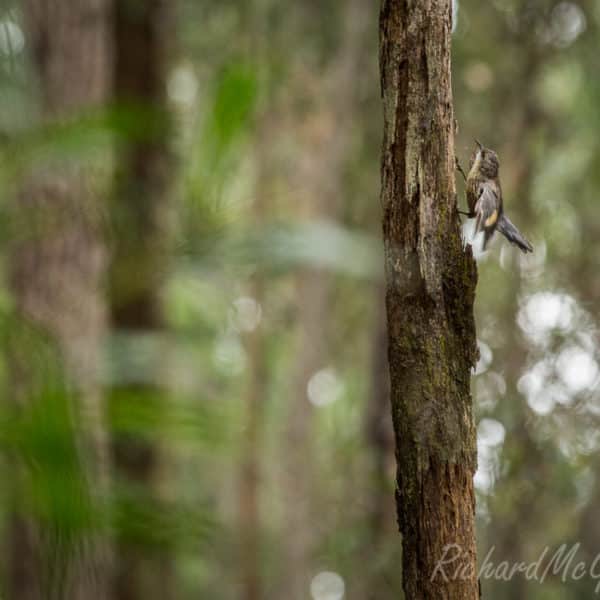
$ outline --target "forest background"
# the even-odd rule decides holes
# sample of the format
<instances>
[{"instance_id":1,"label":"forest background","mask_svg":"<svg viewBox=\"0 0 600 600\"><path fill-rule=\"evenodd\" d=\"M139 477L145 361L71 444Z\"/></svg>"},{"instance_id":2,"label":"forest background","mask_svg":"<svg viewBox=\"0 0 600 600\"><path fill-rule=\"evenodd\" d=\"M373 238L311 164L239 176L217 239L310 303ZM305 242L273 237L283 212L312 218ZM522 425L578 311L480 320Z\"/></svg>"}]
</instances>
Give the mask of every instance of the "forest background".
<instances>
[{"instance_id":1,"label":"forest background","mask_svg":"<svg viewBox=\"0 0 600 600\"><path fill-rule=\"evenodd\" d=\"M2 579L7 598L26 598L28 564L61 597L83 538L94 540L90 556L115 555L107 579L115 579L119 598L370 598L401 599L400 544L394 510L394 458L388 390L379 192L382 121L378 60L378 5L363 0L150 2L93 0L41 10L39 1L3 1L0 16L1 329L2 334L0 441L3 451L0 509ZM457 155L465 166L477 139L499 152L506 211L536 248L525 257L499 238L479 260L476 314L480 359L472 380L478 437L477 532L480 558L494 548L494 561L534 562L546 547L578 544L578 556L590 564L600 551L600 376L598 342L600 283L600 3L594 1L513 0L484 2L457 0L454 5L453 81ZM483 581L486 599L589 599L597 582L513 579ZM41 539L30 531L40 525L54 533ZM458 178L459 207L465 210L464 187Z\"/></svg>"}]
</instances>

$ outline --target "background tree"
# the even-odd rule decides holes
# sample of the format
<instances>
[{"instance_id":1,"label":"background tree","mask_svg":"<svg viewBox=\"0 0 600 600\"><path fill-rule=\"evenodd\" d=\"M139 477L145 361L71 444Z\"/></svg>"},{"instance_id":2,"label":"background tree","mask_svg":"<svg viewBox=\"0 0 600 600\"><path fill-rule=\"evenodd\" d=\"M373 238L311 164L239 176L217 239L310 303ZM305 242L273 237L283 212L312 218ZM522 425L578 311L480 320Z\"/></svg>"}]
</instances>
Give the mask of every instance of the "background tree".
<instances>
[{"instance_id":1,"label":"background tree","mask_svg":"<svg viewBox=\"0 0 600 600\"><path fill-rule=\"evenodd\" d=\"M17 453L12 459L19 468L13 481L6 595L11 598L107 598L110 581L109 550L102 525L108 489L108 451L102 399L98 378L100 352L106 325L106 305L101 288L106 266L106 251L101 234L102 167L107 158L101 150L94 158L41 154L25 168L11 216L14 234L8 277L19 324L9 336L13 388L10 396L18 407L11 429ZM33 0L22 3L23 19L36 82L40 91L37 125L55 136L104 105L109 88L109 3L99 0L47 3Z\"/></svg>"},{"instance_id":2,"label":"background tree","mask_svg":"<svg viewBox=\"0 0 600 600\"><path fill-rule=\"evenodd\" d=\"M174 583L171 578L170 540L166 518L169 510L165 490L169 487L168 460L164 455L159 425L168 413L166 390L161 380L161 362L169 351L166 339L167 325L163 309L163 290L169 267L170 247L173 226L171 124L167 99L167 76L172 36L171 4L162 0L117 0L114 4L114 94L115 108L122 121L117 156L117 177L112 208L112 245L110 291L111 320L115 342L123 345L135 354L141 340L150 340L155 346L154 354L144 362L138 374L123 372L111 389L111 411L115 424L113 439L114 466L118 484L116 506L119 533L116 554L116 597L123 600L175 597ZM127 415L138 415L146 425L133 424Z\"/></svg>"}]
</instances>

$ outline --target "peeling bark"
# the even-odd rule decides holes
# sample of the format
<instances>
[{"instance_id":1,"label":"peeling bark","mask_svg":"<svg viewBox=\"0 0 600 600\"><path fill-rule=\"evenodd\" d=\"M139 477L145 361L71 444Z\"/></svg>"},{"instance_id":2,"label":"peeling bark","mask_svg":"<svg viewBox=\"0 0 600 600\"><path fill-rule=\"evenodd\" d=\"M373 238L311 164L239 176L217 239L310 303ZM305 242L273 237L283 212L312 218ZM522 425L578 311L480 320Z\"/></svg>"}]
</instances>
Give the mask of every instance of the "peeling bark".
<instances>
[{"instance_id":1,"label":"peeling bark","mask_svg":"<svg viewBox=\"0 0 600 600\"><path fill-rule=\"evenodd\" d=\"M454 175L453 115L450 70L451 1L447 0L428 0L418 3L401 0L383 0L380 16L380 62L385 125L382 160L382 201L387 289L387 305L392 404L398 467L397 507L399 524L403 537L403 586L407 599L477 599L473 476L476 466L476 442L470 391L470 372L477 358L473 305L477 275L470 247L463 249L456 206ZM455 543L460 549L460 558L442 575L434 569L444 555L445 548Z\"/></svg>"}]
</instances>

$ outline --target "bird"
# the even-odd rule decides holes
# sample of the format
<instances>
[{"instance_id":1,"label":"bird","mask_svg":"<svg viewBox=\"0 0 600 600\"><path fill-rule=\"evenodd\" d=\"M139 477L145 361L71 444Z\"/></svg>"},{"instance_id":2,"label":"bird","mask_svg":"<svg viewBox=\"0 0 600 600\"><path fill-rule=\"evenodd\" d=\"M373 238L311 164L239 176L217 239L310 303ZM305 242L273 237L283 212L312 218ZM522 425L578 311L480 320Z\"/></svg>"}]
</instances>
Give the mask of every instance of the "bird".
<instances>
[{"instance_id":1,"label":"bird","mask_svg":"<svg viewBox=\"0 0 600 600\"><path fill-rule=\"evenodd\" d=\"M477 146L471 158L469 174L465 176L464 172L457 163L459 169L466 181L466 195L469 212L464 214L471 218L475 218L475 234L483 232L484 236L483 245L483 251L497 229L509 242L517 246L524 253L533 252L533 247L504 213L503 208L503 199L499 176L499 159L496 152L483 146L479 141L475 140Z\"/></svg>"}]
</instances>

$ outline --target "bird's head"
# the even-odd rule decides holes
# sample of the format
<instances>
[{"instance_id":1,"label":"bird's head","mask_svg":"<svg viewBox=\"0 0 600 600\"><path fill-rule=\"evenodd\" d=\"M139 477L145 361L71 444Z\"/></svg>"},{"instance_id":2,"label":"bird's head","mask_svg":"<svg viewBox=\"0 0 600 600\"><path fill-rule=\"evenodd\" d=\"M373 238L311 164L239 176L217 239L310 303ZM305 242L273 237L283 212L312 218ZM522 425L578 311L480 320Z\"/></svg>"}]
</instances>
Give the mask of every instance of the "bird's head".
<instances>
[{"instance_id":1,"label":"bird's head","mask_svg":"<svg viewBox=\"0 0 600 600\"><path fill-rule=\"evenodd\" d=\"M483 146L479 141L475 140L477 146L476 147L474 153L474 163L478 164L478 168L482 175L488 178L494 178L498 176L499 170L499 160L496 152Z\"/></svg>"}]
</instances>

